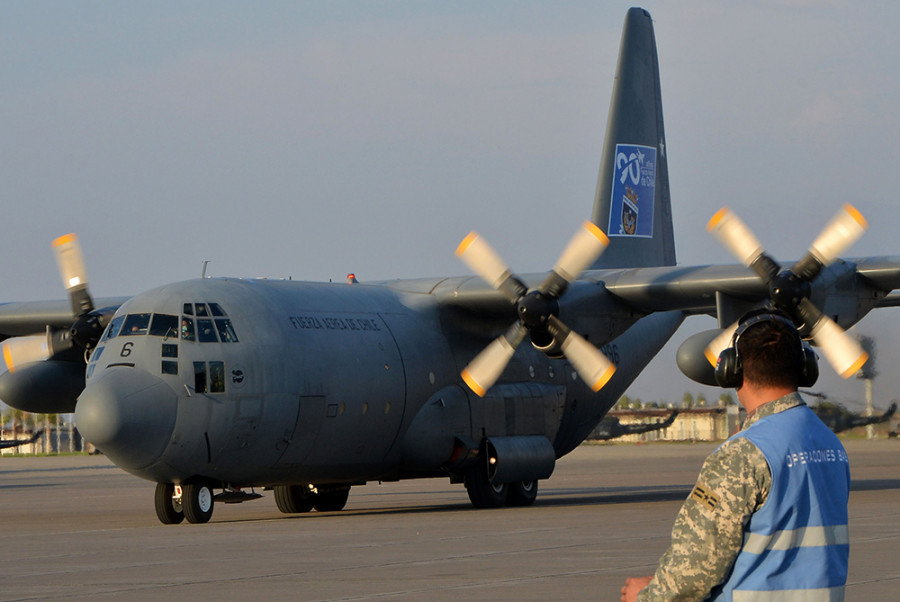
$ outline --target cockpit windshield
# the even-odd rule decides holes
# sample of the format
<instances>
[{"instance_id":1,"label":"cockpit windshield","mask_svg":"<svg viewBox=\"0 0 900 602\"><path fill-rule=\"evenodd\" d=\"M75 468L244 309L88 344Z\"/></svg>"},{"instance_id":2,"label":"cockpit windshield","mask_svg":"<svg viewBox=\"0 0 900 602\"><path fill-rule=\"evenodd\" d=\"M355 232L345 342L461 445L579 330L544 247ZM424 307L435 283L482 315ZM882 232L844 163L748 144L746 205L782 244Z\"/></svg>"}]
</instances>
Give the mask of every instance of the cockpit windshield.
<instances>
[{"instance_id":1,"label":"cockpit windshield","mask_svg":"<svg viewBox=\"0 0 900 602\"><path fill-rule=\"evenodd\" d=\"M208 343L237 343L238 339L231 321L218 303L184 303L182 316L158 313L138 313L115 317L110 323L102 339L104 341L120 336L132 336L147 335L193 342Z\"/></svg>"},{"instance_id":2,"label":"cockpit windshield","mask_svg":"<svg viewBox=\"0 0 900 602\"><path fill-rule=\"evenodd\" d=\"M147 334L151 317L151 314L147 313L141 314L130 314L126 316L126 319L119 336L143 335Z\"/></svg>"}]
</instances>

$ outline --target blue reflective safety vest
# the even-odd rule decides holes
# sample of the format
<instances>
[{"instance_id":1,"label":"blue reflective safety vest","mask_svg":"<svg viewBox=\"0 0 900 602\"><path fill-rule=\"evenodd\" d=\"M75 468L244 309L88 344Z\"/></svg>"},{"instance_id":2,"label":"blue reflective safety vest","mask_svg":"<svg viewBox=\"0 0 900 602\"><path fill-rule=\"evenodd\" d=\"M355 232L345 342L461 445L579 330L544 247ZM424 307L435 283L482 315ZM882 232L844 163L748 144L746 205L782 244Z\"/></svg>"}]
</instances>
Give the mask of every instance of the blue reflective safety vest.
<instances>
[{"instance_id":1,"label":"blue reflective safety vest","mask_svg":"<svg viewBox=\"0 0 900 602\"><path fill-rule=\"evenodd\" d=\"M745 526L743 546L726 581L714 589L710 599L740 602L753 600L802 601L843 601L849 560L848 505L850 478L848 457L840 441L805 404L763 418L733 437L745 437L757 446L765 456L772 474L771 490L766 501Z\"/></svg>"}]
</instances>

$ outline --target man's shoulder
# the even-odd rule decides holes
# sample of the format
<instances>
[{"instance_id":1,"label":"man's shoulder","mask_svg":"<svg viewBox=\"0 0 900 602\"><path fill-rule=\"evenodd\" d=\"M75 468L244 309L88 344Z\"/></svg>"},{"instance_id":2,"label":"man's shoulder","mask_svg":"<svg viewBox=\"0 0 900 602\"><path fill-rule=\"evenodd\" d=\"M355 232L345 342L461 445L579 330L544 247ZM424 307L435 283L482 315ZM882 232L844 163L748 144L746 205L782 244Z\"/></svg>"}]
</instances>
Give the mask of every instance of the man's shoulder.
<instances>
[{"instance_id":1,"label":"man's shoulder","mask_svg":"<svg viewBox=\"0 0 900 602\"><path fill-rule=\"evenodd\" d=\"M702 470L703 477L709 481L732 482L739 482L749 474L761 470L768 472L769 468L764 454L756 444L745 436L742 431L727 440L708 457Z\"/></svg>"}]
</instances>

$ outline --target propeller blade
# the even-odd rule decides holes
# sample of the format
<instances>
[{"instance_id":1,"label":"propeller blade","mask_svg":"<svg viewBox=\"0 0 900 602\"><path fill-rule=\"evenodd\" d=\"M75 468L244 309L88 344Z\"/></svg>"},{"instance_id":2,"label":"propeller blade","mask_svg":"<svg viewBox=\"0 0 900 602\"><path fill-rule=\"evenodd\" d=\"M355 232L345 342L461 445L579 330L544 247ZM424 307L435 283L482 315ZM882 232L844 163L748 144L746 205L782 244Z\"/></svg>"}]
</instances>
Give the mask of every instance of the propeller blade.
<instances>
[{"instance_id":1,"label":"propeller blade","mask_svg":"<svg viewBox=\"0 0 900 602\"><path fill-rule=\"evenodd\" d=\"M869 357L857 340L850 336L838 325L824 314L820 314L820 319L813 327L811 333L812 338L822 351L828 361L841 377L847 379L854 375L865 363Z\"/></svg>"},{"instance_id":2,"label":"propeller blade","mask_svg":"<svg viewBox=\"0 0 900 602\"><path fill-rule=\"evenodd\" d=\"M462 379L479 397L483 397L499 378L512 357L516 348L522 341L527 333L526 329L518 320L502 335L493 341L472 360L461 373Z\"/></svg>"},{"instance_id":3,"label":"propeller blade","mask_svg":"<svg viewBox=\"0 0 900 602\"><path fill-rule=\"evenodd\" d=\"M752 268L767 285L776 277L780 270L780 266L764 252L762 245L748 227L728 207L722 207L707 224L707 230L713 234L721 244L725 247L746 266Z\"/></svg>"},{"instance_id":4,"label":"propeller blade","mask_svg":"<svg viewBox=\"0 0 900 602\"><path fill-rule=\"evenodd\" d=\"M31 362L48 360L53 354L49 342L49 335L34 335L8 339L1 344L3 356L8 371L12 373L15 372L16 367Z\"/></svg>"},{"instance_id":5,"label":"propeller blade","mask_svg":"<svg viewBox=\"0 0 900 602\"><path fill-rule=\"evenodd\" d=\"M602 229L593 223L586 220L570 241L557 262L554 269L570 282L574 280L601 256L610 243L609 239Z\"/></svg>"},{"instance_id":6,"label":"propeller blade","mask_svg":"<svg viewBox=\"0 0 900 602\"><path fill-rule=\"evenodd\" d=\"M60 237L54 240L52 244L61 277L72 302L73 312L76 316L83 316L94 309L93 302L87 290L87 280L86 269L80 244L76 234L72 233Z\"/></svg>"},{"instance_id":7,"label":"propeller blade","mask_svg":"<svg viewBox=\"0 0 900 602\"><path fill-rule=\"evenodd\" d=\"M494 288L504 293L514 304L526 291L526 287L513 276L506 264L496 251L477 232L471 231L456 248L455 254L475 273Z\"/></svg>"},{"instance_id":8,"label":"propeller blade","mask_svg":"<svg viewBox=\"0 0 900 602\"><path fill-rule=\"evenodd\" d=\"M705 357L714 368L717 365L718 359L722 351L731 345L734 335L739 325L739 321L736 321L713 339L705 349Z\"/></svg>"},{"instance_id":9,"label":"propeller blade","mask_svg":"<svg viewBox=\"0 0 900 602\"><path fill-rule=\"evenodd\" d=\"M868 227L867 221L855 207L847 203L843 207L812 244L809 251L813 254L825 265L830 264L859 239Z\"/></svg>"},{"instance_id":10,"label":"propeller blade","mask_svg":"<svg viewBox=\"0 0 900 602\"><path fill-rule=\"evenodd\" d=\"M855 207L847 203L843 207L826 226L812 244L806 257L799 261L791 271L808 281L816 277L822 268L832 263L863 235L868 226L867 221Z\"/></svg>"},{"instance_id":11,"label":"propeller blade","mask_svg":"<svg viewBox=\"0 0 900 602\"><path fill-rule=\"evenodd\" d=\"M549 325L556 333L557 340L561 340L560 348L564 355L573 365L578 373L584 381L595 392L599 391L610 380L616 369L615 365L597 348L577 333L570 329L554 316L549 321Z\"/></svg>"},{"instance_id":12,"label":"propeller blade","mask_svg":"<svg viewBox=\"0 0 900 602\"><path fill-rule=\"evenodd\" d=\"M553 272L538 289L543 292L559 297L567 285L575 280L598 259L609 245L609 239L600 228L590 221L585 221L567 245L553 269Z\"/></svg>"},{"instance_id":13,"label":"propeller blade","mask_svg":"<svg viewBox=\"0 0 900 602\"><path fill-rule=\"evenodd\" d=\"M740 261L746 266L750 267L753 263L763 252L762 245L751 231L738 217L735 213L726 207L722 207L711 219L707 225L707 230Z\"/></svg>"}]
</instances>

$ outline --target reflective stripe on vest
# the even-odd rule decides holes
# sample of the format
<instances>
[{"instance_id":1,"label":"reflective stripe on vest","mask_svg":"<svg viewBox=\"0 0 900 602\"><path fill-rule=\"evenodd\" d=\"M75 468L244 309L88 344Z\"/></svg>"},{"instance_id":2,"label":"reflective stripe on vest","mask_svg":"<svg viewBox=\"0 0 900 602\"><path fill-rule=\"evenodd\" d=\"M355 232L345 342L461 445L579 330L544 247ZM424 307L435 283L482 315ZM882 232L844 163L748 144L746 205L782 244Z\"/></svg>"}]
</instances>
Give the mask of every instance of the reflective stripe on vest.
<instances>
[{"instance_id":1,"label":"reflective stripe on vest","mask_svg":"<svg viewBox=\"0 0 900 602\"><path fill-rule=\"evenodd\" d=\"M834 545L842 545L849 544L849 530L847 525L808 527L798 529L779 531L769 535L757 533L748 533L745 537L741 551L755 554L760 554L768 550L786 550L795 548Z\"/></svg>"}]
</instances>

